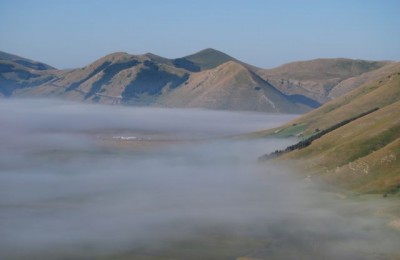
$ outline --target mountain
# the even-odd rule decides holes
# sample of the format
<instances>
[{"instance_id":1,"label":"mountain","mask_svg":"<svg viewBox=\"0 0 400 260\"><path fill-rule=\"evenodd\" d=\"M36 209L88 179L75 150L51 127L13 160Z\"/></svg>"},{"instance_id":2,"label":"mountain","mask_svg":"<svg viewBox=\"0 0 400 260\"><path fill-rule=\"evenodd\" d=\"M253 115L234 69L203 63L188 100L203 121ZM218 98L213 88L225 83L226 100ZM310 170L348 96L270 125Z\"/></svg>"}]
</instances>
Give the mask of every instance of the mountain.
<instances>
[{"instance_id":1,"label":"mountain","mask_svg":"<svg viewBox=\"0 0 400 260\"><path fill-rule=\"evenodd\" d=\"M319 102L324 103L332 99L331 92L345 80L362 75L365 73L376 70L392 63L390 62L356 60L339 58L337 59L319 59L307 61L292 62L272 69L259 70L258 74L277 88L284 93L291 95L298 94L306 96Z\"/></svg>"},{"instance_id":2,"label":"mountain","mask_svg":"<svg viewBox=\"0 0 400 260\"><path fill-rule=\"evenodd\" d=\"M39 62L24 58L11 54L0 51L0 60L3 61L7 61L19 64L27 68L33 69L36 70L50 70L55 69L55 68L51 66L44 63Z\"/></svg>"},{"instance_id":3,"label":"mountain","mask_svg":"<svg viewBox=\"0 0 400 260\"><path fill-rule=\"evenodd\" d=\"M188 68L198 72L202 70L212 69L229 61L237 61L236 59L224 53L211 48L208 48L191 55L189 55L179 59L175 59L174 61L176 65ZM185 64L190 64L190 66L185 66Z\"/></svg>"},{"instance_id":4,"label":"mountain","mask_svg":"<svg viewBox=\"0 0 400 260\"><path fill-rule=\"evenodd\" d=\"M240 63L233 61L228 61L215 68L192 74L182 87L175 89L162 97L159 101L162 105L177 107L205 107L215 109L240 110L267 111L291 113L307 112L310 108L309 104L298 102L283 94L253 72Z\"/></svg>"},{"instance_id":5,"label":"mountain","mask_svg":"<svg viewBox=\"0 0 400 260\"><path fill-rule=\"evenodd\" d=\"M329 93L329 98L333 99L342 95L362 85L367 82L384 76L397 71L398 69L398 63L394 62L390 62L376 70L369 71L360 75L346 79L341 82L331 89Z\"/></svg>"},{"instance_id":6,"label":"mountain","mask_svg":"<svg viewBox=\"0 0 400 260\"><path fill-rule=\"evenodd\" d=\"M306 138L316 134L335 125L341 126L323 135L304 148L291 151L283 154L280 158L294 160L299 168L303 169L309 177L318 180L323 180L345 188L360 192L393 194L400 193L400 63L394 63L386 74L368 81L361 86L342 96L337 98L281 127L265 132L259 133L255 136L302 136ZM356 116L368 111L374 111L361 117ZM345 121L351 118L358 118L348 123Z\"/></svg>"},{"instance_id":7,"label":"mountain","mask_svg":"<svg viewBox=\"0 0 400 260\"><path fill-rule=\"evenodd\" d=\"M54 77L54 68L48 65L43 63L37 62L14 55L3 52L0 52L0 96L8 97L12 95L15 90L27 87L31 87L40 85L50 80Z\"/></svg>"},{"instance_id":8,"label":"mountain","mask_svg":"<svg viewBox=\"0 0 400 260\"><path fill-rule=\"evenodd\" d=\"M147 105L152 103L156 97L168 89L173 89L185 81L189 75L185 70L174 67L167 62L163 63L154 59L149 55L132 55L120 52L108 55L83 68L65 71L59 75L57 79L51 81L38 87L20 91L17 95L24 96L57 96L80 101L107 103L128 103L140 105Z\"/></svg>"},{"instance_id":9,"label":"mountain","mask_svg":"<svg viewBox=\"0 0 400 260\"><path fill-rule=\"evenodd\" d=\"M177 59L168 59L149 53L142 55L132 55L121 52L108 55L81 69L58 71L53 79L35 87L15 90L14 96L33 97L44 97L53 96L87 102L97 102L111 104L145 105L175 107L192 107L237 110L248 110L289 113L302 113L319 106L317 102L301 95L295 96L289 96L282 93L255 73L252 66L239 61L221 52L211 49L207 49L191 55Z\"/></svg>"},{"instance_id":10,"label":"mountain","mask_svg":"<svg viewBox=\"0 0 400 260\"><path fill-rule=\"evenodd\" d=\"M59 97L78 101L102 103L178 107L195 107L219 109L244 110L290 113L303 113L318 107L333 98L344 94L370 79L391 71L394 63L343 59L323 59L290 63L271 70L261 69L238 60L220 51L208 48L191 55L175 59L169 59L150 53L136 55L120 52L110 54L82 68L67 70L57 70L48 65L5 53L0 54L0 92L3 96L44 97Z\"/></svg>"}]
</instances>

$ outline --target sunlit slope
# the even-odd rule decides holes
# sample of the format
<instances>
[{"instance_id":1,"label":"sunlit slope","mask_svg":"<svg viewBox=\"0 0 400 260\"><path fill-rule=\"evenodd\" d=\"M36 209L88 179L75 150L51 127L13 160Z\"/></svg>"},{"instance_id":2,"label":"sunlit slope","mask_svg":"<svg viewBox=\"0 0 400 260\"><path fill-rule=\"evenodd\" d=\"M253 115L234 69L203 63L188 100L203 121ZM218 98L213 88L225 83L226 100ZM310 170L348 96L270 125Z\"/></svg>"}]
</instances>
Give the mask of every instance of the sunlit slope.
<instances>
[{"instance_id":1,"label":"sunlit slope","mask_svg":"<svg viewBox=\"0 0 400 260\"><path fill-rule=\"evenodd\" d=\"M333 99L349 92L366 83L371 80L378 79L387 75L397 72L399 69L399 62L391 62L383 66L378 69L369 71L357 76L352 77L342 81L333 88L329 93L329 97Z\"/></svg>"},{"instance_id":2,"label":"sunlit slope","mask_svg":"<svg viewBox=\"0 0 400 260\"><path fill-rule=\"evenodd\" d=\"M163 105L177 107L202 107L216 109L239 110L248 110L289 113L298 113L311 110L308 105L296 102L280 92L243 65L234 61L229 61L213 69L192 74L188 81L181 87L174 90L160 98L159 102Z\"/></svg>"},{"instance_id":3,"label":"sunlit slope","mask_svg":"<svg viewBox=\"0 0 400 260\"><path fill-rule=\"evenodd\" d=\"M349 118L354 117L362 113L370 110L376 107L382 108L395 102L400 100L400 63L397 63L396 72L388 74L382 77L376 78L343 96L339 97L308 113L288 123L281 127L267 131L257 133L253 136L269 136L269 135L282 137L293 136L308 136L314 133L316 129L322 130Z\"/></svg>"},{"instance_id":4,"label":"sunlit slope","mask_svg":"<svg viewBox=\"0 0 400 260\"><path fill-rule=\"evenodd\" d=\"M331 132L316 140L308 147L285 154L281 158L291 159L295 159L310 176L317 175L328 181L350 189L362 192L385 192L392 193L400 191L400 100L383 108L356 120L338 129Z\"/></svg>"},{"instance_id":5,"label":"sunlit slope","mask_svg":"<svg viewBox=\"0 0 400 260\"><path fill-rule=\"evenodd\" d=\"M345 80L351 78L356 77L364 73L376 70L390 64L390 62L369 61L339 58L337 59L318 59L307 61L301 61L289 63L272 69L258 70L260 76L267 80L281 91L287 94L301 94L318 101L323 104L331 99L331 91ZM343 88L340 93L344 94L346 89L347 90L352 88ZM337 90L336 95L340 92ZM352 83L356 84L357 82Z\"/></svg>"},{"instance_id":6,"label":"sunlit slope","mask_svg":"<svg viewBox=\"0 0 400 260\"><path fill-rule=\"evenodd\" d=\"M315 133L333 126L375 108L379 109L367 115L361 117L332 131L313 141L310 146L283 154L279 159L293 159L304 172L312 178L321 178L333 184L359 192L380 192L388 194L400 192L400 79L400 67L398 63L397 71L371 81L345 95L325 104L321 107L298 118L281 127L267 131L254 134L254 136L271 136L280 137L297 136L303 138L307 138Z\"/></svg>"}]
</instances>

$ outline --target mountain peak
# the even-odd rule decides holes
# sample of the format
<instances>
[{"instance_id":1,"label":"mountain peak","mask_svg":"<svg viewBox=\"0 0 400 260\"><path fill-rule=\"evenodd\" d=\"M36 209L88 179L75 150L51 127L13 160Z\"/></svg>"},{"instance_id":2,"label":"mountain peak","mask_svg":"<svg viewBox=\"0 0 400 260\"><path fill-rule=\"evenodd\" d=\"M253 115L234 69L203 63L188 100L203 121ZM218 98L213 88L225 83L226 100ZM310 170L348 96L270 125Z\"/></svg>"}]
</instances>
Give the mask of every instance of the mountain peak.
<instances>
[{"instance_id":1,"label":"mountain peak","mask_svg":"<svg viewBox=\"0 0 400 260\"><path fill-rule=\"evenodd\" d=\"M226 54L220 51L213 48L207 48L203 49L191 55L202 54L222 54L226 55Z\"/></svg>"},{"instance_id":2,"label":"mountain peak","mask_svg":"<svg viewBox=\"0 0 400 260\"><path fill-rule=\"evenodd\" d=\"M186 56L182 58L191 62L202 69L202 70L211 69L229 61L236 61L236 59L220 51L211 48L207 48L207 49L202 50L193 54Z\"/></svg>"}]
</instances>

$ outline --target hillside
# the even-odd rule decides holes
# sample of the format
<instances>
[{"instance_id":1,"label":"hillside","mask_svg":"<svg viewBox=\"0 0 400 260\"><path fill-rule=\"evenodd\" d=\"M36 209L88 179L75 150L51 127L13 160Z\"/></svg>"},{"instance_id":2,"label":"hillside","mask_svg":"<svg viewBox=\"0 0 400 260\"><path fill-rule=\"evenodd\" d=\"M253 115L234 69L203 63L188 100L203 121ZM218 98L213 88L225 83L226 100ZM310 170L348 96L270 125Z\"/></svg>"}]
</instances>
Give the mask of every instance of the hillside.
<instances>
[{"instance_id":1,"label":"hillside","mask_svg":"<svg viewBox=\"0 0 400 260\"><path fill-rule=\"evenodd\" d=\"M229 61L237 61L236 59L222 52L215 50L211 48L208 48L200 51L191 55L186 56L182 58L178 59L175 60L176 64L179 64L179 62L184 62L185 61L191 64L192 64L193 68L197 68L192 71L199 71L203 70L212 69Z\"/></svg>"},{"instance_id":2,"label":"hillside","mask_svg":"<svg viewBox=\"0 0 400 260\"><path fill-rule=\"evenodd\" d=\"M24 88L28 87L32 87L40 85L52 79L57 71L52 67L43 63L37 62L14 55L3 52L0 52L0 96L8 97L13 95L15 90Z\"/></svg>"},{"instance_id":3,"label":"hillside","mask_svg":"<svg viewBox=\"0 0 400 260\"><path fill-rule=\"evenodd\" d=\"M39 86L21 89L15 92L15 96L32 97L57 97L86 102L96 102L110 104L144 105L174 107L191 107L236 110L248 110L269 112L298 113L309 111L319 105L315 101L303 96L288 96L283 94L252 71L251 66L235 60L226 54L210 49L182 58L179 62L148 53L144 55L132 55L125 53L114 53L106 56L83 68L65 71L58 71L57 77Z\"/></svg>"},{"instance_id":4,"label":"hillside","mask_svg":"<svg viewBox=\"0 0 400 260\"><path fill-rule=\"evenodd\" d=\"M384 62L346 59L341 58L339 59L319 59L307 61L292 62L272 69L258 71L259 75L269 82L282 92L290 95L297 94L304 95L321 103L325 103L332 98L331 91L342 82L347 79L359 76L365 73L379 69L386 65L390 64L390 62ZM363 81L358 84L353 83L353 89L361 85ZM341 94L347 93L343 91Z\"/></svg>"},{"instance_id":5,"label":"hillside","mask_svg":"<svg viewBox=\"0 0 400 260\"><path fill-rule=\"evenodd\" d=\"M301 136L305 138L355 116L379 106L379 110L357 119L315 140L307 147L284 154L278 158L294 160L299 167L305 171L310 178L321 179L345 188L360 192L377 192L390 194L400 192L400 75L400 63L391 68L396 71L369 82L307 114L279 128L264 132L255 134L255 136Z\"/></svg>"},{"instance_id":6,"label":"hillside","mask_svg":"<svg viewBox=\"0 0 400 260\"><path fill-rule=\"evenodd\" d=\"M111 54L106 56L83 68L69 71L64 71L58 78L39 87L22 91L18 94L21 96L55 96L82 101L90 102L111 103L135 103L139 105L150 104L156 96L160 94L167 88L173 88L179 85L187 79L188 75L185 70L173 67L167 63L162 63L146 55L132 55L120 52Z\"/></svg>"},{"instance_id":7,"label":"hillside","mask_svg":"<svg viewBox=\"0 0 400 260\"><path fill-rule=\"evenodd\" d=\"M272 112L295 113L303 112L309 110L310 106L291 100L285 95L278 91L272 86L248 69L239 63L234 61L229 61L213 69L193 74L183 86L172 91L160 99L160 104L176 107L205 107L215 109L240 110L267 111Z\"/></svg>"},{"instance_id":8,"label":"hillside","mask_svg":"<svg viewBox=\"0 0 400 260\"><path fill-rule=\"evenodd\" d=\"M28 59L15 55L0 51L0 60L3 61L10 61L21 65L31 69L38 70L50 70L55 69L55 68L51 66L44 63L39 62Z\"/></svg>"},{"instance_id":9,"label":"hillside","mask_svg":"<svg viewBox=\"0 0 400 260\"><path fill-rule=\"evenodd\" d=\"M191 107L237 110L247 110L288 113L303 113L318 107L332 98L341 96L366 82L396 70L396 62L378 62L344 59L322 59L286 64L274 69L264 70L240 61L222 52L209 48L194 54L175 59L169 59L150 53L142 55L133 55L122 52L112 53L82 68L67 70L57 70L45 64L5 53L0 53L0 95L7 97L13 96L26 97L52 97L63 98L77 101L110 104L126 104L144 106Z\"/></svg>"}]
</instances>

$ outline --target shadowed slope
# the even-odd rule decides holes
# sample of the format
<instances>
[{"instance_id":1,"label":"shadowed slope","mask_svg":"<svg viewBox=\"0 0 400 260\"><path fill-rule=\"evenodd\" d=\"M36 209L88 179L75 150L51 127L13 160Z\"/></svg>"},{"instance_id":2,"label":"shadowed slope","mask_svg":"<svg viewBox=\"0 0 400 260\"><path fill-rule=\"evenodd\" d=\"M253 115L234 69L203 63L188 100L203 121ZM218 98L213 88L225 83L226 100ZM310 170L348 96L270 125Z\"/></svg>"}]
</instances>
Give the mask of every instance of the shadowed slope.
<instances>
[{"instance_id":1,"label":"shadowed slope","mask_svg":"<svg viewBox=\"0 0 400 260\"><path fill-rule=\"evenodd\" d=\"M56 73L56 70L52 67L46 64L34 61L10 54L4 52L0 52L0 96L8 97L12 95L18 89L37 86L52 79Z\"/></svg>"},{"instance_id":2,"label":"shadowed slope","mask_svg":"<svg viewBox=\"0 0 400 260\"><path fill-rule=\"evenodd\" d=\"M34 61L29 59L23 58L19 56L0 51L0 60L11 61L15 63L19 64L28 68L36 70L51 70L56 68L41 62Z\"/></svg>"}]
</instances>

